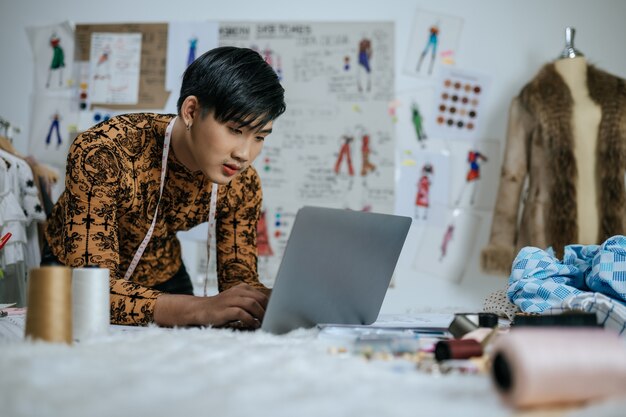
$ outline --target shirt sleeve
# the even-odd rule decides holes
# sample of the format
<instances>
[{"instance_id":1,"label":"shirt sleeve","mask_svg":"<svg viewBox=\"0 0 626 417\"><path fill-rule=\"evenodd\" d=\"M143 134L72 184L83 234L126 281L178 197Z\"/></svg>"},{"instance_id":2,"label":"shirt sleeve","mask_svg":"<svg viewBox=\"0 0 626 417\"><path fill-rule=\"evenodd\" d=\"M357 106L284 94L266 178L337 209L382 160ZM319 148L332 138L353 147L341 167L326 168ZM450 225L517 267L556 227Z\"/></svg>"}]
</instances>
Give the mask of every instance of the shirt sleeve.
<instances>
[{"instance_id":1,"label":"shirt sleeve","mask_svg":"<svg viewBox=\"0 0 626 417\"><path fill-rule=\"evenodd\" d=\"M153 311L158 292L124 280L119 271L119 249L117 217L117 203L119 188L123 175L122 165L113 146L107 143L105 139L92 132L86 132L79 136L70 148L67 167L62 248L59 259L69 267L79 267L87 265L96 265L110 270L111 277L110 283L111 323L125 325L147 324L153 321Z\"/></svg>"},{"instance_id":2,"label":"shirt sleeve","mask_svg":"<svg viewBox=\"0 0 626 417\"><path fill-rule=\"evenodd\" d=\"M488 272L492 273L509 274L514 257L519 233L518 226L518 214L524 182L528 172L528 152L530 132L533 123L532 118L521 104L518 98L512 101L509 111L509 119L506 143L497 198L493 217L489 243L481 253L481 266Z\"/></svg>"},{"instance_id":3,"label":"shirt sleeve","mask_svg":"<svg viewBox=\"0 0 626 417\"><path fill-rule=\"evenodd\" d=\"M217 262L218 288L220 292L232 287L240 283L245 283L260 289L266 289L264 285L259 282L257 267L257 225L260 217L262 202L262 191L260 179L254 167L249 167L228 185L220 189L216 222Z\"/></svg>"}]
</instances>

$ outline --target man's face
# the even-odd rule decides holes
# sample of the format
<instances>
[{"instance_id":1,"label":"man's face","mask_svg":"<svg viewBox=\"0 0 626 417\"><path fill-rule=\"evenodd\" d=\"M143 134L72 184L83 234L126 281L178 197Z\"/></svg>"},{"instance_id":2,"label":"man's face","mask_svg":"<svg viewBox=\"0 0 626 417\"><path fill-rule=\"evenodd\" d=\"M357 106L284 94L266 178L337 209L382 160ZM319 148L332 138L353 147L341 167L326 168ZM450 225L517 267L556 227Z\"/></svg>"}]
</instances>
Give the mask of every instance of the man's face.
<instances>
[{"instance_id":1,"label":"man's face","mask_svg":"<svg viewBox=\"0 0 626 417\"><path fill-rule=\"evenodd\" d=\"M191 127L191 150L197 168L205 174L210 180L219 184L227 184L237 175L249 166L261 152L265 138L271 133L273 123L269 122L264 126L253 129L247 126L242 128L238 122L231 122L221 123L214 118L214 114L210 113L203 118L198 116Z\"/></svg>"}]
</instances>

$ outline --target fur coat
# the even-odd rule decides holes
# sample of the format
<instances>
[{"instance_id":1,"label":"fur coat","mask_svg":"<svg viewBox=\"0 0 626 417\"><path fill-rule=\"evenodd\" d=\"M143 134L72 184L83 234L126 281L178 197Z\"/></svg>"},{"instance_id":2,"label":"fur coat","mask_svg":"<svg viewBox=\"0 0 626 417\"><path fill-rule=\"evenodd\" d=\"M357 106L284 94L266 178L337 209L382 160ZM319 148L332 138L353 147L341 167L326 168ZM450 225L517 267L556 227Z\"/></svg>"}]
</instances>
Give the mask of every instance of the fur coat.
<instances>
[{"instance_id":1,"label":"fur coat","mask_svg":"<svg viewBox=\"0 0 626 417\"><path fill-rule=\"evenodd\" d=\"M489 243L481 252L481 265L486 272L509 274L514 255L524 246L552 247L560 258L565 245L577 243L578 235L577 212L577 198L586 198L577 194L576 186L577 170L573 147L572 116L573 99L568 87L555 69L554 64L550 63L543 67L534 79L527 84L511 103L505 153ZM598 243L611 236L625 233L626 194L624 179L626 164L626 85L624 80L588 65L587 70L587 84L591 99L600 106L602 115L598 130L596 154L588 156L596 158L596 176L598 219L599 229L597 235Z\"/></svg>"}]
</instances>

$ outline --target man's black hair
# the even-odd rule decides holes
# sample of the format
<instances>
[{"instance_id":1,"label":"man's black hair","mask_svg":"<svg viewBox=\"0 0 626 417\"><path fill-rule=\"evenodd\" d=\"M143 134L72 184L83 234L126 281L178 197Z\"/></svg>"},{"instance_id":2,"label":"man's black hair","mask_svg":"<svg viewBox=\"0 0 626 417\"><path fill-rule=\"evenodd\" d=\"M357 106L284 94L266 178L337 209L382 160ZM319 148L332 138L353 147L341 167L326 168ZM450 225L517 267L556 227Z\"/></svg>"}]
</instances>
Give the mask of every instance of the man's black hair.
<instances>
[{"instance_id":1,"label":"man's black hair","mask_svg":"<svg viewBox=\"0 0 626 417\"><path fill-rule=\"evenodd\" d=\"M285 112L284 91L275 72L258 53L251 49L232 47L220 47L208 51L196 59L185 71L177 106L179 114L184 100L189 96L197 96L202 110L202 118L212 111L216 120L222 123L235 121L241 126L249 126L254 129L262 127Z\"/></svg>"}]
</instances>

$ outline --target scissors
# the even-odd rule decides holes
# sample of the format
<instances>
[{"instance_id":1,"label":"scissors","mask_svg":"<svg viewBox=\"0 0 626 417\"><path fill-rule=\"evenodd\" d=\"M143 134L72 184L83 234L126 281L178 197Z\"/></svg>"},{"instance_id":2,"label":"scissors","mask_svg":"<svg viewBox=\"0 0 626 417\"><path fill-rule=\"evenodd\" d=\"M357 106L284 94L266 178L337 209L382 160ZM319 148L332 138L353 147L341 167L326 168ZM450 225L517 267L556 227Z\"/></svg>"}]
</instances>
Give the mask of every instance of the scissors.
<instances>
[{"instance_id":1,"label":"scissors","mask_svg":"<svg viewBox=\"0 0 626 417\"><path fill-rule=\"evenodd\" d=\"M4 247L8 240L11 238L12 234L9 232L8 232L1 238L0 239L0 250Z\"/></svg>"}]
</instances>

